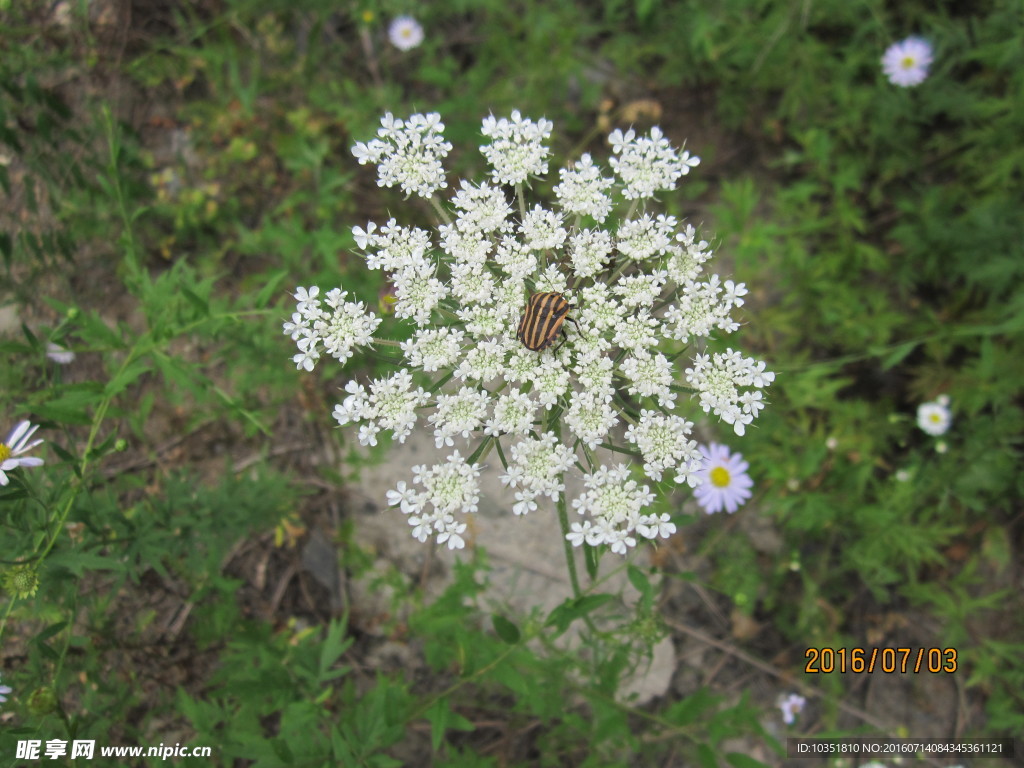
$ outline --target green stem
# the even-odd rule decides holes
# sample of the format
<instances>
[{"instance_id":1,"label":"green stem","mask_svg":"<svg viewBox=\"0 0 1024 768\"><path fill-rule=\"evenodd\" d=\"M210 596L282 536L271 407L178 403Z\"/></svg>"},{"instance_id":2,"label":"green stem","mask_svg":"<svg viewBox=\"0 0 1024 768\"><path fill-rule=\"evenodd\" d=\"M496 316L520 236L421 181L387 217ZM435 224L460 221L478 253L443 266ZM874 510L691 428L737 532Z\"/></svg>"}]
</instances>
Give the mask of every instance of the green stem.
<instances>
[{"instance_id":1,"label":"green stem","mask_svg":"<svg viewBox=\"0 0 1024 768\"><path fill-rule=\"evenodd\" d=\"M559 493L556 506L561 532L562 543L566 559L567 567L574 597L578 600L582 595L574 555L574 548L567 537L570 532L563 472L560 478L562 488ZM549 421L548 428L553 432L560 442L561 435L560 422L556 416Z\"/></svg>"},{"instance_id":2,"label":"green stem","mask_svg":"<svg viewBox=\"0 0 1024 768\"><path fill-rule=\"evenodd\" d=\"M569 525L565 490L564 485L559 494L556 506L562 535L562 542L566 558L567 566L574 597L578 600L582 595L578 577L574 555L574 548L567 537L569 533Z\"/></svg>"},{"instance_id":3,"label":"green stem","mask_svg":"<svg viewBox=\"0 0 1024 768\"><path fill-rule=\"evenodd\" d=\"M451 218L436 196L431 196L429 201L433 209L443 223L450 225L452 222Z\"/></svg>"}]
</instances>

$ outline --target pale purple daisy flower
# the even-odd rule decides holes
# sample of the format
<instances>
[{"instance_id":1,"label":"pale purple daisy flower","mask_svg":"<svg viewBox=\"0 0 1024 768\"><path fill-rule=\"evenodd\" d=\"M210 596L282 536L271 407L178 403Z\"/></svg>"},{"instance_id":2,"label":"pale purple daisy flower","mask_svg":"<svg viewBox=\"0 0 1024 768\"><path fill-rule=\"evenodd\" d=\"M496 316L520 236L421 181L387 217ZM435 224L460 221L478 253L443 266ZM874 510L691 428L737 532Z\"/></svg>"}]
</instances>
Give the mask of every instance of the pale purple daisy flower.
<instances>
[{"instance_id":1,"label":"pale purple daisy flower","mask_svg":"<svg viewBox=\"0 0 1024 768\"><path fill-rule=\"evenodd\" d=\"M697 474L703 481L695 490L696 500L709 515L724 510L733 514L751 495L752 481L747 473L749 464L743 460L742 454L731 454L727 446L711 443L709 447L701 444L700 449L704 457L702 466Z\"/></svg>"},{"instance_id":2,"label":"pale purple daisy flower","mask_svg":"<svg viewBox=\"0 0 1024 768\"><path fill-rule=\"evenodd\" d=\"M424 32L422 27L415 19L410 16L403 15L395 18L389 26L388 34L391 43L401 50L406 51L418 46L424 41Z\"/></svg>"},{"instance_id":3,"label":"pale purple daisy flower","mask_svg":"<svg viewBox=\"0 0 1024 768\"><path fill-rule=\"evenodd\" d=\"M6 696L12 693L13 689L8 686L4 685L0 685L0 703L5 703L7 700Z\"/></svg>"},{"instance_id":4,"label":"pale purple daisy flower","mask_svg":"<svg viewBox=\"0 0 1024 768\"><path fill-rule=\"evenodd\" d=\"M44 463L43 459L32 457L24 457L20 455L43 443L42 439L29 442L30 438L38 428L38 425L32 426L29 421L22 421L12 431L4 443L0 443L0 485L5 486L10 482L6 473L20 466L38 466Z\"/></svg>"},{"instance_id":5,"label":"pale purple daisy flower","mask_svg":"<svg viewBox=\"0 0 1024 768\"><path fill-rule=\"evenodd\" d=\"M881 61L883 70L890 82L901 87L907 87L919 85L927 78L929 67L933 59L932 47L925 39L918 37L909 37L890 46L884 54Z\"/></svg>"},{"instance_id":6,"label":"pale purple daisy flower","mask_svg":"<svg viewBox=\"0 0 1024 768\"><path fill-rule=\"evenodd\" d=\"M53 342L48 342L46 355L49 360L61 365L67 365L74 361L76 356L74 352L67 349Z\"/></svg>"},{"instance_id":7,"label":"pale purple daisy flower","mask_svg":"<svg viewBox=\"0 0 1024 768\"><path fill-rule=\"evenodd\" d=\"M794 723L797 715L804 707L806 703L805 698L797 694L790 694L780 698L777 704L782 713L784 723L790 725Z\"/></svg>"}]
</instances>

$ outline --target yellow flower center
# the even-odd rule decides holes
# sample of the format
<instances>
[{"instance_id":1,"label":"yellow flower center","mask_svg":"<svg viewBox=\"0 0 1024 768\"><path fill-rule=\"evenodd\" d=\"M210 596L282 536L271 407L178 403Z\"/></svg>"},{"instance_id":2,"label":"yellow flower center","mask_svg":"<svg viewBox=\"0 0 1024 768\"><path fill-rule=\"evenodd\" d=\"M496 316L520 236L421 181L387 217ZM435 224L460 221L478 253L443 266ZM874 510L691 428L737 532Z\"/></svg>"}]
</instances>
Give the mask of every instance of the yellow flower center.
<instances>
[{"instance_id":1,"label":"yellow flower center","mask_svg":"<svg viewBox=\"0 0 1024 768\"><path fill-rule=\"evenodd\" d=\"M728 470L719 466L711 470L710 475L710 479L713 485L722 488L729 486L730 482L730 474Z\"/></svg>"},{"instance_id":2,"label":"yellow flower center","mask_svg":"<svg viewBox=\"0 0 1024 768\"><path fill-rule=\"evenodd\" d=\"M901 66L906 69L914 68L915 64L915 60L914 57L910 56L905 56L901 61Z\"/></svg>"},{"instance_id":3,"label":"yellow flower center","mask_svg":"<svg viewBox=\"0 0 1024 768\"><path fill-rule=\"evenodd\" d=\"M370 10L364 10L362 13L362 18L363 22L368 24L372 22L375 18L375 14Z\"/></svg>"},{"instance_id":4,"label":"yellow flower center","mask_svg":"<svg viewBox=\"0 0 1024 768\"><path fill-rule=\"evenodd\" d=\"M943 420L941 414L937 412L933 412L929 417L931 422L935 423L939 423Z\"/></svg>"},{"instance_id":5,"label":"yellow flower center","mask_svg":"<svg viewBox=\"0 0 1024 768\"><path fill-rule=\"evenodd\" d=\"M0 443L0 463L6 460L11 454L11 450L9 446L3 443Z\"/></svg>"}]
</instances>

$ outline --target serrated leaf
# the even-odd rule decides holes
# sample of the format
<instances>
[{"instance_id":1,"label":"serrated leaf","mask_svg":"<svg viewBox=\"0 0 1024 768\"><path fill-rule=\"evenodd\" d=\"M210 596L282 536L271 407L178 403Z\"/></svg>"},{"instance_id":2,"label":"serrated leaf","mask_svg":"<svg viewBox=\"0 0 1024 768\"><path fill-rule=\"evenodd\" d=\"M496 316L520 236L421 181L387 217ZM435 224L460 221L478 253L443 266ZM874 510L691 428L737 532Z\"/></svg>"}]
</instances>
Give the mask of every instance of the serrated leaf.
<instances>
[{"instance_id":1,"label":"serrated leaf","mask_svg":"<svg viewBox=\"0 0 1024 768\"><path fill-rule=\"evenodd\" d=\"M188 288L180 285L179 290L184 297L198 310L201 315L209 315L209 303L204 299Z\"/></svg>"},{"instance_id":2,"label":"serrated leaf","mask_svg":"<svg viewBox=\"0 0 1024 768\"><path fill-rule=\"evenodd\" d=\"M344 666L337 669L331 669L341 656L352 645L352 638L346 638L347 624L345 620L334 620L329 624L327 635L322 644L319 662L319 671L318 678L322 683L348 673L348 667Z\"/></svg>"},{"instance_id":3,"label":"serrated leaf","mask_svg":"<svg viewBox=\"0 0 1024 768\"><path fill-rule=\"evenodd\" d=\"M113 397L121 393L137 380L142 375L148 372L153 368L148 360L137 359L121 370L107 383L105 390L108 397Z\"/></svg>"},{"instance_id":4,"label":"serrated leaf","mask_svg":"<svg viewBox=\"0 0 1024 768\"><path fill-rule=\"evenodd\" d=\"M81 384L64 387L59 396L34 405L32 410L39 418L61 423L87 424L91 422L89 411L91 407L97 403L101 396L101 391L97 382L88 382Z\"/></svg>"}]
</instances>

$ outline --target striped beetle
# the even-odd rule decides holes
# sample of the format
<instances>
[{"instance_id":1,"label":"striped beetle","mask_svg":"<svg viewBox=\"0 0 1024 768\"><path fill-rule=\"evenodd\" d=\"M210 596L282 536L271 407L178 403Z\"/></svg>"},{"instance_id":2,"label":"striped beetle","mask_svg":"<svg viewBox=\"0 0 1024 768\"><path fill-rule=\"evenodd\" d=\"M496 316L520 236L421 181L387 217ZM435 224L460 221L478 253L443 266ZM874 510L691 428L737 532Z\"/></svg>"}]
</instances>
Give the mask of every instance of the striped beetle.
<instances>
[{"instance_id":1,"label":"striped beetle","mask_svg":"<svg viewBox=\"0 0 1024 768\"><path fill-rule=\"evenodd\" d=\"M579 332L579 326L573 318L566 317L572 306L562 294L555 292L540 292L531 296L521 319L516 336L531 351L542 351L551 344L560 331L564 332L562 327L565 320L572 322Z\"/></svg>"}]
</instances>

